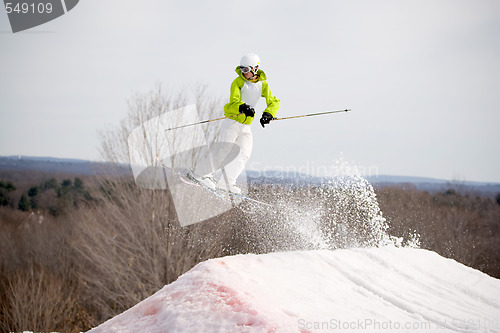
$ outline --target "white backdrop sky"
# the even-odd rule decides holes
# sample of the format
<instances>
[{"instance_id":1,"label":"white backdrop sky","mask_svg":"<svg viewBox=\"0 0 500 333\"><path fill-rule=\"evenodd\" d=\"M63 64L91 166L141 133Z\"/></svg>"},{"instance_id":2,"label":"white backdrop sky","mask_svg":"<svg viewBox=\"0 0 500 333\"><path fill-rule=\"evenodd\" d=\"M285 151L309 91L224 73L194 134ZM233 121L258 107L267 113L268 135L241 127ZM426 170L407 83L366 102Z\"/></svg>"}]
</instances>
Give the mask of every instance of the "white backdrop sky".
<instances>
[{"instance_id":1,"label":"white backdrop sky","mask_svg":"<svg viewBox=\"0 0 500 333\"><path fill-rule=\"evenodd\" d=\"M127 114L127 101L135 92L148 92L158 82L175 89L204 82L215 96L227 99L235 68L244 52L258 53L273 93L282 100L279 116L284 116L351 108L351 113L275 122L263 129L254 121L254 150L247 169L262 169L296 167L311 173L342 155L369 173L432 177L453 180L500 181L500 0L394 0L240 1L228 0L180 1L82 0L72 11L55 20L24 32L12 34L5 9L0 9L0 156L11 155L47 156L98 160L99 131L119 123Z\"/></svg>"}]
</instances>

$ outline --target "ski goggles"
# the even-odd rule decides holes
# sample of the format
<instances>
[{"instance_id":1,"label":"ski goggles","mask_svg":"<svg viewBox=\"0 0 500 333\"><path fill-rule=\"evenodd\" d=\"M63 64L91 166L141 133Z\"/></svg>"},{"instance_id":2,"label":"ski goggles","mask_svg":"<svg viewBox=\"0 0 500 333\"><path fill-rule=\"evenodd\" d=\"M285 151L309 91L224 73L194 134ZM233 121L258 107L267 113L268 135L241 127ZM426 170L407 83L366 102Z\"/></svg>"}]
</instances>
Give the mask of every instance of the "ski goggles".
<instances>
[{"instance_id":1,"label":"ski goggles","mask_svg":"<svg viewBox=\"0 0 500 333\"><path fill-rule=\"evenodd\" d=\"M245 74L251 71L252 73L256 74L258 71L258 65L254 66L240 66L241 71L244 75Z\"/></svg>"}]
</instances>

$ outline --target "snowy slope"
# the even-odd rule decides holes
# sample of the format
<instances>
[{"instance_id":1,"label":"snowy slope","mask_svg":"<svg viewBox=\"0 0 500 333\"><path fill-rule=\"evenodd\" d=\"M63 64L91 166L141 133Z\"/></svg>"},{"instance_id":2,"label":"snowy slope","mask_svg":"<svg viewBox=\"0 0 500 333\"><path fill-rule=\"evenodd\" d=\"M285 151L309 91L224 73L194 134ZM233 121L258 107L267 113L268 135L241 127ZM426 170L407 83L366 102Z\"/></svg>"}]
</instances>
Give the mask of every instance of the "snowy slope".
<instances>
[{"instance_id":1,"label":"snowy slope","mask_svg":"<svg viewBox=\"0 0 500 333\"><path fill-rule=\"evenodd\" d=\"M480 272L426 250L405 248L386 247L380 248L276 253L261 255L243 255L210 260L198 265L152 296L130 309L90 331L94 333L107 332L326 332L367 331L500 332L500 281Z\"/></svg>"}]
</instances>

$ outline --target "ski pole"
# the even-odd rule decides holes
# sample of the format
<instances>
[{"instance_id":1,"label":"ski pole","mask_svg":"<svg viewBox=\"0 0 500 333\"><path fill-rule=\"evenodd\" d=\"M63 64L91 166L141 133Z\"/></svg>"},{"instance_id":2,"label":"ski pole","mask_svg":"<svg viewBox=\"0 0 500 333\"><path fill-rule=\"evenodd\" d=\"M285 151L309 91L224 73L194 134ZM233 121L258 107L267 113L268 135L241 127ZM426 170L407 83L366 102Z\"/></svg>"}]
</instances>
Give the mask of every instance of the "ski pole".
<instances>
[{"instance_id":1,"label":"ski pole","mask_svg":"<svg viewBox=\"0 0 500 333\"><path fill-rule=\"evenodd\" d=\"M329 111L325 112L317 113L301 115L286 117L276 118L270 119L273 120L284 120L298 118L314 116L329 114L344 112L348 112L352 110L350 109L346 109L344 110ZM224 117L206 120L194 123L179 126L166 129L165 131L168 131L198 125L230 118L235 117L241 114L240 112L240 114L236 114L228 117Z\"/></svg>"},{"instance_id":2,"label":"ski pole","mask_svg":"<svg viewBox=\"0 0 500 333\"><path fill-rule=\"evenodd\" d=\"M344 112L348 112L352 110L350 109L346 109L344 110L328 111L326 112L316 113L301 115L286 117L279 118L275 118L271 119L272 121L277 120L282 120L298 118L314 116L329 114Z\"/></svg>"},{"instance_id":3,"label":"ski pole","mask_svg":"<svg viewBox=\"0 0 500 333\"><path fill-rule=\"evenodd\" d=\"M238 114L227 117L224 117L212 119L202 121L185 125L180 126L176 127L169 128L164 131L168 131L183 128L187 127L192 126L198 125L211 122L222 120L227 118L231 118L239 115L241 114Z\"/></svg>"}]
</instances>

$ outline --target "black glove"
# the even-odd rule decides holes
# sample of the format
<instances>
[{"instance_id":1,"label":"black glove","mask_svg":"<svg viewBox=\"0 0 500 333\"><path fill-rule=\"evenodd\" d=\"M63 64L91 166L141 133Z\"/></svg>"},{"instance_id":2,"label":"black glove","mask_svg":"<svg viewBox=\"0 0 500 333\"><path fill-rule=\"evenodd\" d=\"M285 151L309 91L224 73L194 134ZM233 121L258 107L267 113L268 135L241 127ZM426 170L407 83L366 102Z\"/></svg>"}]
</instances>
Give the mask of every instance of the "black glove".
<instances>
[{"instance_id":1,"label":"black glove","mask_svg":"<svg viewBox=\"0 0 500 333\"><path fill-rule=\"evenodd\" d=\"M267 112L263 112L262 116L260 120L262 127L265 127L265 125L270 123L270 122L273 118L273 116L271 114Z\"/></svg>"},{"instance_id":2,"label":"black glove","mask_svg":"<svg viewBox=\"0 0 500 333\"><path fill-rule=\"evenodd\" d=\"M239 106L239 112L244 114L248 117L254 117L255 115L255 110L248 105L244 103Z\"/></svg>"}]
</instances>

